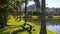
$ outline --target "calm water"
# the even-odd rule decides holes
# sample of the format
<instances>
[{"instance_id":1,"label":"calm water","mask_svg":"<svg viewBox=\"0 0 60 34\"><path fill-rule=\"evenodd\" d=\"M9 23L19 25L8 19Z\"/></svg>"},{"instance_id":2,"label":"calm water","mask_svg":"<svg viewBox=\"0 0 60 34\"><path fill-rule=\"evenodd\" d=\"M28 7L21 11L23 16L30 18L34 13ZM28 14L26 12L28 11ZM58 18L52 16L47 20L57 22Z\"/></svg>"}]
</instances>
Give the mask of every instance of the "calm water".
<instances>
[{"instance_id":1,"label":"calm water","mask_svg":"<svg viewBox=\"0 0 60 34\"><path fill-rule=\"evenodd\" d=\"M53 31L56 32L60 32L60 25L47 25L47 27L48 29Z\"/></svg>"},{"instance_id":2,"label":"calm water","mask_svg":"<svg viewBox=\"0 0 60 34\"><path fill-rule=\"evenodd\" d=\"M48 29L53 31L56 32L60 32L60 20L56 20L52 19L50 20L46 20L47 24L46 22L47 25L46 25ZM40 20L38 19L33 19L29 20L29 21L38 25L40 25Z\"/></svg>"}]
</instances>

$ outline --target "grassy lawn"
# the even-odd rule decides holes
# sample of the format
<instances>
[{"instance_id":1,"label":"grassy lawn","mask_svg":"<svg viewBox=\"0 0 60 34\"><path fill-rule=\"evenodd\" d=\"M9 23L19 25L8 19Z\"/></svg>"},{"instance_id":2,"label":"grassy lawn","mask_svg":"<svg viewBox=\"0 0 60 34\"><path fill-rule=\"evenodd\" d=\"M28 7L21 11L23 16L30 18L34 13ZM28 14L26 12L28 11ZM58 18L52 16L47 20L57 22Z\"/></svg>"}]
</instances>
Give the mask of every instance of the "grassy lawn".
<instances>
[{"instance_id":1,"label":"grassy lawn","mask_svg":"<svg viewBox=\"0 0 60 34\"><path fill-rule=\"evenodd\" d=\"M60 16L52 16L53 19L60 19ZM37 19L39 17L37 16L32 16L32 19ZM46 19L49 19L48 15L47 17L46 15Z\"/></svg>"},{"instance_id":2,"label":"grassy lawn","mask_svg":"<svg viewBox=\"0 0 60 34\"><path fill-rule=\"evenodd\" d=\"M60 16L53 16L53 19L60 19Z\"/></svg>"},{"instance_id":3,"label":"grassy lawn","mask_svg":"<svg viewBox=\"0 0 60 34\"><path fill-rule=\"evenodd\" d=\"M12 34L12 32L15 32L17 34L28 34L30 33L26 30L22 30L24 29L20 26L24 24L24 20L19 21L14 18L11 16L9 16L9 21L8 19L7 24L10 26L5 26L5 28L1 29L0 30L0 34ZM39 34L40 30L40 26L37 25L33 23L29 22L26 22L29 24L33 26L34 26L31 32L33 33L31 34ZM47 29L47 33L50 34L57 34L57 33ZM25 28L28 28L30 26L26 25ZM33 15L33 17L34 17L34 16ZM22 31L19 31L20 30Z\"/></svg>"}]
</instances>

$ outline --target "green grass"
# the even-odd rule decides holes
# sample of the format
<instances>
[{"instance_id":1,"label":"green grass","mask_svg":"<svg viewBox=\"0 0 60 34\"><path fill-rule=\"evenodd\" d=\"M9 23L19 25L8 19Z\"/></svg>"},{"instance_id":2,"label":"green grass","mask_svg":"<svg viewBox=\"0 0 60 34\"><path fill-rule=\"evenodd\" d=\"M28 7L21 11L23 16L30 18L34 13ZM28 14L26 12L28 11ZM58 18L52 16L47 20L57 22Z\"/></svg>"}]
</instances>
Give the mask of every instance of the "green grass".
<instances>
[{"instance_id":1,"label":"green grass","mask_svg":"<svg viewBox=\"0 0 60 34\"><path fill-rule=\"evenodd\" d=\"M19 21L14 18L11 16L8 17L10 18L7 22L7 24L10 26L5 26L5 28L1 29L0 30L0 34L12 34L13 30L14 31L22 30L21 24L22 26L24 24L24 20ZM37 25L33 23L29 22L26 22L29 24L33 26L34 26L32 32L32 34L39 34L40 30L40 26ZM26 31L19 32L16 34L29 34L28 31L24 30ZM47 29L47 33L50 34L55 34L57 33ZM28 28L30 26L27 25L24 27Z\"/></svg>"},{"instance_id":2,"label":"green grass","mask_svg":"<svg viewBox=\"0 0 60 34\"><path fill-rule=\"evenodd\" d=\"M60 19L60 16L52 16L53 19ZM39 17L37 16L32 16L32 19L37 19ZM47 15L46 18L47 19L49 19Z\"/></svg>"},{"instance_id":3,"label":"green grass","mask_svg":"<svg viewBox=\"0 0 60 34\"><path fill-rule=\"evenodd\" d=\"M53 19L60 19L60 16L53 16Z\"/></svg>"}]
</instances>

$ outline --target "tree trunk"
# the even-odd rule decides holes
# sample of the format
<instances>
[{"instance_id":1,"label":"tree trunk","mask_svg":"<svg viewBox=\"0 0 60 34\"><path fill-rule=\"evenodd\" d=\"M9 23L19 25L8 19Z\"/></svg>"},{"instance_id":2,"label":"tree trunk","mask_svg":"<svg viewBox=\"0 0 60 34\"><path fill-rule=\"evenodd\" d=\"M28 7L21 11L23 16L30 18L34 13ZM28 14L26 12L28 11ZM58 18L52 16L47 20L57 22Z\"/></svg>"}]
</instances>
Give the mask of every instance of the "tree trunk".
<instances>
[{"instance_id":1,"label":"tree trunk","mask_svg":"<svg viewBox=\"0 0 60 34\"><path fill-rule=\"evenodd\" d=\"M24 17L25 21L24 25L26 25L27 21L27 6L28 0L25 0L25 19Z\"/></svg>"},{"instance_id":2,"label":"tree trunk","mask_svg":"<svg viewBox=\"0 0 60 34\"><path fill-rule=\"evenodd\" d=\"M21 16L22 12L21 11L21 2L20 4L20 17L19 21L21 21Z\"/></svg>"},{"instance_id":3,"label":"tree trunk","mask_svg":"<svg viewBox=\"0 0 60 34\"><path fill-rule=\"evenodd\" d=\"M40 34L47 34L46 27L46 23L45 12L45 0L41 0L42 4L42 8L41 17L41 27Z\"/></svg>"}]
</instances>

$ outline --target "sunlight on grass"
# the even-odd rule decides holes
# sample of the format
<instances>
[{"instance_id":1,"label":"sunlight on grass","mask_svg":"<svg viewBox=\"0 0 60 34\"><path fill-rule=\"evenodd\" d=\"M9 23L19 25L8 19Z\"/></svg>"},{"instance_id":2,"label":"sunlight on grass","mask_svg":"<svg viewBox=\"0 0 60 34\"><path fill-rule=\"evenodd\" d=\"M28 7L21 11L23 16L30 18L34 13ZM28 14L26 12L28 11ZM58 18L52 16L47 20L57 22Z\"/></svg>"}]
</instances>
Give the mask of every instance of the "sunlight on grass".
<instances>
[{"instance_id":1,"label":"sunlight on grass","mask_svg":"<svg viewBox=\"0 0 60 34\"><path fill-rule=\"evenodd\" d=\"M60 16L53 16L53 19L60 19Z\"/></svg>"}]
</instances>

